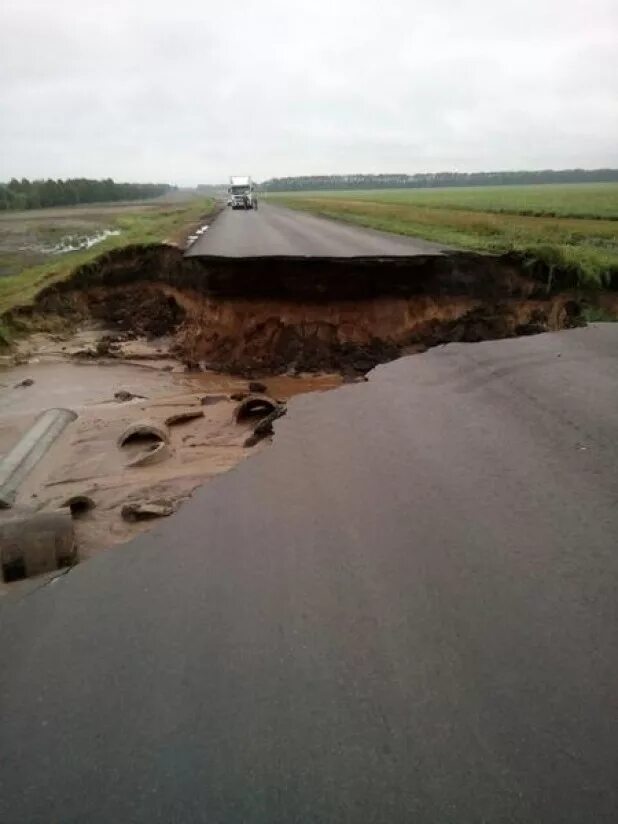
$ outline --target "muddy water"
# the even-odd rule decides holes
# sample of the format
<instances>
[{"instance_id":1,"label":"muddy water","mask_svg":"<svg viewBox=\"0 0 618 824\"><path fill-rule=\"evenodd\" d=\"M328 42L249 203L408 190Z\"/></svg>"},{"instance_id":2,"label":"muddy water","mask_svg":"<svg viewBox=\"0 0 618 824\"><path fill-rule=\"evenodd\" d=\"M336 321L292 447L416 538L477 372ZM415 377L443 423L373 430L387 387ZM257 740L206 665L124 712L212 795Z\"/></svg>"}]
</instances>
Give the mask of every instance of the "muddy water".
<instances>
[{"instance_id":1,"label":"muddy water","mask_svg":"<svg viewBox=\"0 0 618 824\"><path fill-rule=\"evenodd\" d=\"M115 392L124 389L153 398L160 396L188 393L215 394L220 393L229 394L247 389L247 381L235 376L211 372L184 372L180 366L173 372L163 371L157 362L140 364L109 361L82 363L67 360L47 361L34 362L10 368L0 368L0 453L11 444L6 442L7 422L12 421L11 432L25 431L36 416L50 407L67 407L77 411L81 408L112 402ZM294 377L278 376L263 379L270 395L285 400L305 392L324 391L338 386L342 381L339 375L303 375ZM34 384L27 387L16 386L27 378L34 380Z\"/></svg>"},{"instance_id":2,"label":"muddy water","mask_svg":"<svg viewBox=\"0 0 618 824\"><path fill-rule=\"evenodd\" d=\"M243 446L253 424L236 424L234 413L237 404L228 395L249 389L247 381L231 375L208 372L187 372L180 363L166 356L164 346L136 341L127 346L126 356L130 360L114 359L75 360L59 353L58 346L43 338L23 365L0 367L0 459L44 410L53 407L67 407L79 413L76 421L69 426L20 488L15 505L16 510L43 511L56 509L75 495L87 495L95 501L95 508L73 522L82 560L102 550L127 541L138 532L151 527L153 522L130 523L121 518L123 504L164 499L177 507L202 483L234 466L239 462L265 446L265 442L251 449ZM117 447L118 437L128 425L144 417L164 426L167 416L188 409L203 410L203 417L169 429L170 455L163 463L141 468L128 468L132 450ZM296 377L278 376L262 380L271 396L284 401L299 393L325 390L338 386L342 379L336 375L309 375ZM113 395L123 389L139 396L129 402L118 402ZM201 399L206 394L221 396L216 404L202 406ZM33 381L33 385L19 386L26 378ZM12 511L0 512L0 517L11 517ZM7 588L0 583L0 595Z\"/></svg>"},{"instance_id":3,"label":"muddy water","mask_svg":"<svg viewBox=\"0 0 618 824\"><path fill-rule=\"evenodd\" d=\"M279 375L262 378L261 382L266 385L268 394L277 399L287 400L296 395L308 392L323 391L335 388L341 384L342 380L341 375L329 374L302 374L298 376L291 376ZM192 375L190 379L193 386L198 385L203 392L219 392L230 393L245 389L248 381L235 377L209 372Z\"/></svg>"}]
</instances>

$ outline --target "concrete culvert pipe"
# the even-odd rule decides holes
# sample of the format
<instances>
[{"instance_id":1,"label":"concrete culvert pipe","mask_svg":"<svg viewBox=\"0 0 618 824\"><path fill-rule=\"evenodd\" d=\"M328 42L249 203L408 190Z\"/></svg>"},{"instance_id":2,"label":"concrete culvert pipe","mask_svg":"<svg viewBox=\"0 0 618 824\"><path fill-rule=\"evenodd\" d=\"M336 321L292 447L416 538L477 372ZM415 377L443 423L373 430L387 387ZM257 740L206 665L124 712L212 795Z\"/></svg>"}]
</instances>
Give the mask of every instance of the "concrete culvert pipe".
<instances>
[{"instance_id":1,"label":"concrete culvert pipe","mask_svg":"<svg viewBox=\"0 0 618 824\"><path fill-rule=\"evenodd\" d=\"M126 464L127 467L141 467L150 465L166 459L171 455L168 429L152 421L142 420L129 425L117 439L118 448L130 446L144 447L134 454Z\"/></svg>"},{"instance_id":2,"label":"concrete culvert pipe","mask_svg":"<svg viewBox=\"0 0 618 824\"><path fill-rule=\"evenodd\" d=\"M274 400L264 395L251 395L239 403L235 411L235 418L238 423L249 420L264 417L270 414L278 407L278 403Z\"/></svg>"},{"instance_id":3,"label":"concrete culvert pipe","mask_svg":"<svg viewBox=\"0 0 618 824\"><path fill-rule=\"evenodd\" d=\"M77 415L74 411L66 409L50 409L41 414L36 421L4 458L0 462L0 508L11 508L20 484L46 453L68 424L76 419Z\"/></svg>"},{"instance_id":4,"label":"concrete culvert pipe","mask_svg":"<svg viewBox=\"0 0 618 824\"><path fill-rule=\"evenodd\" d=\"M150 445L141 451L127 462L126 467L139 467L148 466L162 461L170 457L172 453L169 444L162 441Z\"/></svg>"},{"instance_id":5,"label":"concrete culvert pipe","mask_svg":"<svg viewBox=\"0 0 618 824\"><path fill-rule=\"evenodd\" d=\"M0 522L0 565L3 581L10 582L52 571L60 568L70 566L77 561L77 554L71 514L68 508L54 511L35 513Z\"/></svg>"},{"instance_id":6,"label":"concrete culvert pipe","mask_svg":"<svg viewBox=\"0 0 618 824\"><path fill-rule=\"evenodd\" d=\"M73 518L80 518L96 506L93 499L86 495L74 495L65 501L62 506L69 509Z\"/></svg>"},{"instance_id":7,"label":"concrete culvert pipe","mask_svg":"<svg viewBox=\"0 0 618 824\"><path fill-rule=\"evenodd\" d=\"M126 428L117 439L117 445L121 448L131 443L139 444L156 443L162 442L166 444L169 440L169 434L165 428L158 424L150 421L142 420L133 423Z\"/></svg>"},{"instance_id":8,"label":"concrete culvert pipe","mask_svg":"<svg viewBox=\"0 0 618 824\"><path fill-rule=\"evenodd\" d=\"M284 404L279 404L274 410L266 416L260 419L254 429L252 434L245 440L244 447L247 448L253 447L263 439L274 435L273 425L274 421L286 414L286 408Z\"/></svg>"}]
</instances>

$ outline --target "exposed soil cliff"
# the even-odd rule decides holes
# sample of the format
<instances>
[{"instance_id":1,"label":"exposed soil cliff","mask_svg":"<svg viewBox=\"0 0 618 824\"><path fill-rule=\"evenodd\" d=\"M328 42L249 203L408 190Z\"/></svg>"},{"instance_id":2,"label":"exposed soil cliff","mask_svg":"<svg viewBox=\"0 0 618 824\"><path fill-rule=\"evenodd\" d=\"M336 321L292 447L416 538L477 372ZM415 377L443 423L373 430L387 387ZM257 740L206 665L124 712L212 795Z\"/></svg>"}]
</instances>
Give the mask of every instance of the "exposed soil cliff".
<instances>
[{"instance_id":1,"label":"exposed soil cliff","mask_svg":"<svg viewBox=\"0 0 618 824\"><path fill-rule=\"evenodd\" d=\"M294 258L224 259L184 258L180 249L169 246L135 246L112 252L77 270L71 278L42 292L35 305L13 312L11 323L32 325L51 315L77 321L93 318L124 330L151 335L174 334L176 353L191 362L238 373L326 370L363 372L402 353L450 341L475 341L561 329L581 323L581 305L569 274L548 270L540 264L532 266L514 256L495 257L469 253L385 259L298 259Z\"/></svg>"}]
</instances>

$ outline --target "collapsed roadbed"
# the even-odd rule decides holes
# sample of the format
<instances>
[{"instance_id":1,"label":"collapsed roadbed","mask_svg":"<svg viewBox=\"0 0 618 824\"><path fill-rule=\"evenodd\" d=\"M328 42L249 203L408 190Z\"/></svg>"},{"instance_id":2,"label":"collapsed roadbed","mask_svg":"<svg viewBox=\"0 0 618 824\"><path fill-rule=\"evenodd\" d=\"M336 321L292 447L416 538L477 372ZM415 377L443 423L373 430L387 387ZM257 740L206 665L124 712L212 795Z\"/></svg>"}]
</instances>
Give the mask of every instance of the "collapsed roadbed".
<instances>
[{"instance_id":1,"label":"collapsed roadbed","mask_svg":"<svg viewBox=\"0 0 618 824\"><path fill-rule=\"evenodd\" d=\"M7 360L7 407L3 418L0 403L0 442L12 442L50 401L78 411L79 419L20 489L15 503L25 512L41 513L91 502L76 515L75 530L81 560L147 528L153 518L171 514L203 481L233 467L273 433L273 424L285 408L277 399L339 385L342 380L358 380L375 365L443 343L481 341L564 329L584 323L583 307L592 296L582 291L572 274L510 255L499 257L456 252L408 257L338 258L228 258L186 257L177 246L146 244L113 251L76 270L70 278L44 289L31 305L12 310L7 319L11 327L25 334L40 331L51 334L31 335ZM127 425L143 427L145 417L156 427L179 426L132 456L114 446ZM257 403L259 422L253 427L243 418ZM238 384L239 378L263 377L265 383ZM36 566L14 555L24 570Z\"/></svg>"},{"instance_id":2,"label":"collapsed roadbed","mask_svg":"<svg viewBox=\"0 0 618 824\"><path fill-rule=\"evenodd\" d=\"M238 258L185 257L181 249L167 245L144 245L115 250L76 270L71 277L42 291L33 305L12 310L7 319L15 329L49 328L54 319L73 325L93 319L112 327L148 335L173 335L175 354L188 363L245 375L334 370L344 373L365 373L376 364L441 343L503 338L577 326L583 322L582 307L587 298L578 285L575 273L555 269L540 261L530 262L514 254L494 256L465 252L390 258Z\"/></svg>"}]
</instances>

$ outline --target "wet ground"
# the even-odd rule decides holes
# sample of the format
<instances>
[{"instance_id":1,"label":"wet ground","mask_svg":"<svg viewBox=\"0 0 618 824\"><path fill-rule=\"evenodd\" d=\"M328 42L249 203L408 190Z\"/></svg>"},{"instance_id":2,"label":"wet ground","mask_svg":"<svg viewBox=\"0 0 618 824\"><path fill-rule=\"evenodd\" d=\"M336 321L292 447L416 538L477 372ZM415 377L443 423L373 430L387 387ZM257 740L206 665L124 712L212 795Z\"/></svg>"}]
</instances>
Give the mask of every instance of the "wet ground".
<instances>
[{"instance_id":1,"label":"wet ground","mask_svg":"<svg viewBox=\"0 0 618 824\"><path fill-rule=\"evenodd\" d=\"M90 358L78 357L70 353L90 351L106 330L84 330L66 341L40 334L30 338L16 358L28 361L14 366L8 356L0 367L0 457L7 452L43 411L53 407L70 408L79 414L21 486L13 509L0 515L7 518L16 511L51 510L62 506L74 496L88 496L95 506L74 520L81 560L124 541L152 525L152 521L128 522L120 516L124 504L164 500L176 509L205 480L228 470L263 445L245 449L244 443L255 422L237 423L234 414L238 403L228 396L248 389L248 382L235 376L210 372L187 372L184 366L166 354L168 339L126 341L117 357ZM126 467L129 460L135 456L135 447L118 448L117 440L127 426L142 419L163 425L171 414L188 410L201 410L204 416L169 428L171 454L162 462L146 467ZM328 389L340 384L340 377L332 375L280 376L265 380L268 394L282 401L300 393ZM113 398L121 390L138 396L126 402ZM20 384L28 379L34 382L26 386ZM211 403L201 404L206 395Z\"/></svg>"},{"instance_id":2,"label":"wet ground","mask_svg":"<svg viewBox=\"0 0 618 824\"><path fill-rule=\"evenodd\" d=\"M44 210L30 210L26 212L6 212L0 215L0 276L18 274L23 268L44 262L52 256L75 250L89 248L114 233L111 227L115 213L110 209L92 207L83 208Z\"/></svg>"},{"instance_id":3,"label":"wet ground","mask_svg":"<svg viewBox=\"0 0 618 824\"><path fill-rule=\"evenodd\" d=\"M86 204L19 211L12 210L0 212L0 277L17 275L25 268L48 261L54 257L73 251L88 249L119 232L118 220L124 218L135 219L141 215L146 216L160 210L163 202L172 208L183 199L181 194L171 193L162 199L126 202Z\"/></svg>"}]
</instances>

